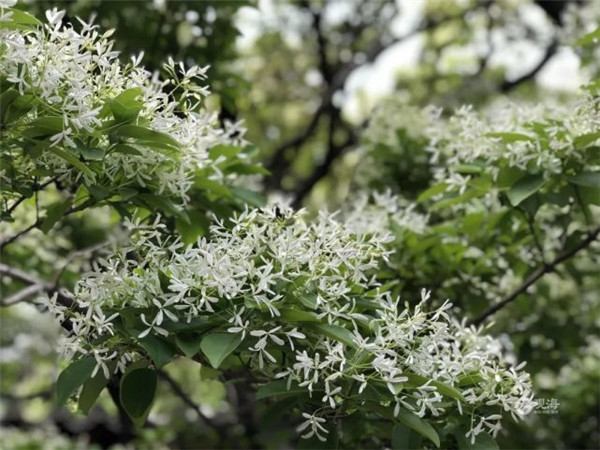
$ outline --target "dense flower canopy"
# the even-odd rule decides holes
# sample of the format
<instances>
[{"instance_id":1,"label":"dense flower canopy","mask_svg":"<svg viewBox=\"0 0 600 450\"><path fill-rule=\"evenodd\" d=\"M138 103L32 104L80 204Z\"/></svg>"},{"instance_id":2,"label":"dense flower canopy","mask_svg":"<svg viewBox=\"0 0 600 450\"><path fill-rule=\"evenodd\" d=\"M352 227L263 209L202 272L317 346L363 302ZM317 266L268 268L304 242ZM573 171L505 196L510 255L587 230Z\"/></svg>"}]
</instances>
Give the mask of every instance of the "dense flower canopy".
<instances>
[{"instance_id":1,"label":"dense flower canopy","mask_svg":"<svg viewBox=\"0 0 600 450\"><path fill-rule=\"evenodd\" d=\"M188 67L169 58L159 72L142 68L142 53L124 64L111 39L112 31L103 32L92 22L66 23L64 11L48 10L45 23L0 1L0 85L2 145L0 249L9 246L8 263L35 255L36 264L61 264L54 283L43 282L1 263L1 273L31 286L9 298L12 305L35 293L38 308L53 315L62 331L59 343L64 369L57 378L57 403L77 402L78 410L88 413L104 388L138 427L148 419L165 366L183 360L196 362L227 386L241 385L258 401L284 409L297 436L331 444L346 432L341 423L386 423L370 432L381 447L415 432L427 447L458 444L461 448L490 447L509 418L520 421L537 407L530 374L512 351L508 337L494 338L484 320L520 295L533 293L533 284L551 271L544 288L559 296L556 286L569 278L555 268L595 242L600 230L593 225L598 218L600 100L598 82L590 82L571 103L497 102L479 110L467 105L449 113L435 106L419 107L393 100L382 103L369 123L357 153L365 159L352 181L354 190L337 212L308 211L270 202L253 190L269 172L252 161L255 149L246 142L243 125L225 120L206 106L208 67ZM82 249L69 239L89 223L103 230L103 241ZM568 267L585 281L594 268L592 260ZM58 286L65 271L72 277L70 289ZM91 257L75 265L72 260L83 254ZM38 250L49 234L54 243ZM587 353L594 354L596 343L592 340ZM68 215L74 221L61 229Z\"/></svg>"},{"instance_id":2,"label":"dense flower canopy","mask_svg":"<svg viewBox=\"0 0 600 450\"><path fill-rule=\"evenodd\" d=\"M93 355L96 362L94 375L101 367L107 379L111 374L109 366L122 373L130 362L138 359L146 337L170 338L179 328L189 331L210 330L208 337L228 342L228 353L235 352L247 359L251 370L265 380L285 379L286 389L306 390L309 398L304 415L307 421L299 428L324 440L326 419L339 408L349 409L373 400L372 395L379 396L377 404L389 404L395 417L404 409L422 417L431 413L435 418L456 412L470 417L468 436L474 439L482 431L498 433L503 412L510 412L515 418L524 416L535 406L528 375L508 365L499 342L449 316L450 302L429 312L426 303L432 293L422 290L420 303L413 310L390 295L372 276L381 259L387 259L389 238L378 234L356 234L329 214L322 213L316 222L307 222L300 214L273 205L261 210L248 210L233 219L230 227L218 224L211 227L209 240L203 238L190 247L163 239L159 222L149 226L131 223L132 245L123 248L80 282L75 290L76 310L69 310L52 302L46 303L62 322L66 316L73 333L63 343L67 355ZM218 367L209 350L203 349L212 365Z\"/></svg>"}]
</instances>

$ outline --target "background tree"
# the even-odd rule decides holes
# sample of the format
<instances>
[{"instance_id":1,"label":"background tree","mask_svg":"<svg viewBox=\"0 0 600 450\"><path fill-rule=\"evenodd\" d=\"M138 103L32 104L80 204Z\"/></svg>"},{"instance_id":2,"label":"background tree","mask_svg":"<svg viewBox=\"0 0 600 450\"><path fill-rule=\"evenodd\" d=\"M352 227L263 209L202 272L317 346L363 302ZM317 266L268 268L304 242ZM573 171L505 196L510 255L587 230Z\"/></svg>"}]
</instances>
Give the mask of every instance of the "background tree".
<instances>
[{"instance_id":1,"label":"background tree","mask_svg":"<svg viewBox=\"0 0 600 450\"><path fill-rule=\"evenodd\" d=\"M97 11L99 24L114 28L123 63L143 49L146 66L175 81L156 85L134 67L109 84L95 83L91 106L102 107L100 119L111 126L87 130L74 114L57 122L48 92L23 94L25 73L18 70L37 52L4 54L2 88L2 336L6 357L2 370L3 425L36 431L26 435L13 428L8 434L11 441L64 445L86 446L86 438L103 447L118 443L178 447L270 447L279 445L404 446L434 445L437 435L443 447L470 447L460 423L426 414L423 421L434 424L434 434L422 422L398 423L367 408L363 417L344 399L344 414L329 416L325 431L319 429L310 414L303 433L314 429L313 442L296 440L297 418L277 414L314 403L340 402L344 394L323 391L314 399L287 398L273 404L268 377L256 355L262 338L271 357L289 359L293 354L278 353L277 331L254 327L254 344L241 346L222 371L214 371L209 349L197 350L197 362L180 356L158 371L158 391L149 421L139 429L120 391L124 379L112 378L85 419L53 407L51 381L57 376L55 341L61 333L27 302L43 291L59 303L50 303L65 328L77 326L79 308L86 311L85 290L78 284L84 272L95 271L112 287L104 261L120 251L128 262L112 259L134 293L151 289L161 299L172 294L173 273L161 273L162 267L192 268L197 255L190 251L181 267L153 255L179 255L180 249L162 246L164 236L179 236L188 246L200 237L233 249L230 222L222 229L213 223L265 202L259 192L265 171L252 162L259 156L272 171L264 180L266 194L284 190L298 207L312 192L310 206L342 205L342 226L366 235L394 254L376 272L376 281L415 306L422 287L434 288L435 298L454 300L454 314L477 323L496 320L491 330L509 350L508 360L528 360L537 398L560 401L558 416L531 415L499 436L502 448L533 447L594 448L597 444L597 242L598 231L597 88L593 83L578 95L554 95L535 87L535 77L563 43L571 44L593 25L594 3L569 7L566 2L518 4L437 2L424 7L421 21L399 34L392 22L403 14L402 6L391 2L329 2L275 4L271 13L264 9L256 41L237 47L234 12L247 5L237 2L98 3L68 2L64 19L56 10L47 19L60 22ZM343 101L351 74L381 56L387 48L418 34L426 42L414 73L398 75L398 94L382 102L376 112L350 117ZM137 367L138 374L157 368L176 354L186 356L201 341L185 340L198 330L166 328L170 343L135 347L147 365ZM503 41L532 41L543 50L538 62L515 78L505 73L511 66L494 63L495 52L509 48ZM162 343L156 305L148 304L145 317L123 314L117 349L150 335ZM295 233L311 225L283 208L252 214L244 226ZM202 82L204 72L181 72L175 64L161 66L170 55L189 64L210 64L211 96L185 79ZM247 311L231 316L233 327L219 323L218 335L242 333L246 319L261 320L274 314L253 311L250 300ZM597 70L596 34L590 33L575 45L589 75ZM313 314L315 295L292 287L287 305ZM79 409L87 410L96 389L91 384L75 397ZM331 235L333 244L347 238L324 226L314 229L317 238ZM295 333L316 339L307 316ZM261 148L249 147L236 120L245 118L249 139ZM543 16L543 25L529 23L522 9ZM388 408L390 392L374 391L378 401ZM508 92L521 106L508 106L498 97ZM17 16L20 29L36 27L30 18ZM479 379L453 380L460 392ZM26 6L42 18L42 1ZM204 136L190 142L188 125ZM116 312L103 306L100 322ZM414 431L421 444L402 441ZM478 112L458 107L465 102L475 103ZM175 187L189 177L192 182L183 191ZM139 245L129 243L136 231L142 235ZM461 51L469 53L455 64L452 57ZM139 269L157 276L140 280ZM128 270L131 261L142 264L137 272ZM352 339L326 337L351 346ZM430 103L446 107L443 111L423 106ZM74 316L59 316L66 305ZM287 313L281 324L296 323ZM527 159L539 151L546 159ZM98 300L104 297L90 290L89 297ZM105 371L95 362L94 374Z\"/></svg>"}]
</instances>

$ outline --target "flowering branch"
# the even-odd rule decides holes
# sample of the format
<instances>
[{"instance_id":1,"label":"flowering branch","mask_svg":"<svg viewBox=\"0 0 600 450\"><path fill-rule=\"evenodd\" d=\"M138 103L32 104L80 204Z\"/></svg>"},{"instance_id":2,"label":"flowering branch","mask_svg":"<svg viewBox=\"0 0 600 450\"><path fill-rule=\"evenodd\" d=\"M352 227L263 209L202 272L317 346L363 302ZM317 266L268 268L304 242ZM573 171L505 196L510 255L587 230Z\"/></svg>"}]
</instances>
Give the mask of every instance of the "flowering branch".
<instances>
[{"instance_id":1,"label":"flowering branch","mask_svg":"<svg viewBox=\"0 0 600 450\"><path fill-rule=\"evenodd\" d=\"M569 259L595 241L600 233L600 226L589 233L587 237L574 247L560 255L551 262L540 267L529 276L517 289L489 308L482 314L471 322L472 325L479 325L489 317L505 306L513 301L547 273L551 272L560 264Z\"/></svg>"},{"instance_id":2,"label":"flowering branch","mask_svg":"<svg viewBox=\"0 0 600 450\"><path fill-rule=\"evenodd\" d=\"M63 306L70 308L73 304L72 298L64 292L58 289L56 285L37 278L13 267L0 263L0 274L5 275L16 280L21 281L30 285L21 291L7 298L3 299L0 305L3 306L10 306L24 300L35 293L43 291L49 294L57 293L57 302Z\"/></svg>"},{"instance_id":3,"label":"flowering branch","mask_svg":"<svg viewBox=\"0 0 600 450\"><path fill-rule=\"evenodd\" d=\"M201 419L204 422L218 433L222 439L225 435L225 428L214 421L203 413L201 409L182 389L176 381L172 378L163 370L157 371L158 375L166 381L177 396L189 407L194 410Z\"/></svg>"}]
</instances>

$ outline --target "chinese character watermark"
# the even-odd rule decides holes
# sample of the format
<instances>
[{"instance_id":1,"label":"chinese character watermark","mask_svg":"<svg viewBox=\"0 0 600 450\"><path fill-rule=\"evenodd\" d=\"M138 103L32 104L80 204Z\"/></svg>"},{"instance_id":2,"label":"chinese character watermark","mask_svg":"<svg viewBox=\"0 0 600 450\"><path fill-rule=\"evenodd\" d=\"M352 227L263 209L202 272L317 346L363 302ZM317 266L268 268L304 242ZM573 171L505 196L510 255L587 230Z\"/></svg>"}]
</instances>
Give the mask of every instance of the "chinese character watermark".
<instances>
[{"instance_id":1,"label":"chinese character watermark","mask_svg":"<svg viewBox=\"0 0 600 450\"><path fill-rule=\"evenodd\" d=\"M536 414L558 414L560 403L558 399L554 398L536 398L537 405L532 413Z\"/></svg>"}]
</instances>

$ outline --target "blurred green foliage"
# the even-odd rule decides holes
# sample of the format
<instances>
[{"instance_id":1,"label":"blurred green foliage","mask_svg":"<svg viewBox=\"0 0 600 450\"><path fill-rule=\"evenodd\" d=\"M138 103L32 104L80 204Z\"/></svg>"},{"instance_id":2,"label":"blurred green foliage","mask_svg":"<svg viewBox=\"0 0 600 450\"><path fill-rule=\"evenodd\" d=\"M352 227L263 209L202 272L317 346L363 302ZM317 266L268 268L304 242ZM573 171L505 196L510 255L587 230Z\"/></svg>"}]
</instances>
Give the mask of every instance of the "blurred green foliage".
<instances>
[{"instance_id":1,"label":"blurred green foliage","mask_svg":"<svg viewBox=\"0 0 600 450\"><path fill-rule=\"evenodd\" d=\"M343 148L307 199L312 208L342 205L346 196L359 188L391 191L407 199L417 200L424 190L436 184L432 177L426 136L413 136L410 129L396 129L394 143L352 137L370 115L364 107L358 120L346 118L328 90L341 91L343 86L335 86L336 77L355 61L369 61L368 50L380 39L389 20L384 1L369 9L359 2L345 20L320 27L326 51L313 24L322 2L301 2L275 6L288 10L285 17L296 17L291 26L297 40L286 38L286 22L259 28L259 36L248 49L235 45L240 34L235 20L241 8L257 6L246 1L50 1L40 0L18 4L40 18L49 7L65 8L69 17L89 18L94 13L103 28L115 28L115 39L124 60L144 50L143 64L158 71L168 56L201 66L210 65L209 78L213 96L207 102L226 120L245 119L249 140L258 146L261 157L281 183L265 183L277 192L282 187L289 195L325 161L333 143L342 146L352 140L367 149L374 175L364 183L355 181L365 160ZM495 316L492 332L510 337L517 360L527 360L539 398L556 399L561 403L557 414L535 414L523 423L511 425L499 438L501 448L599 448L600 371L597 335L600 315L597 249L592 255L568 263L536 285L534 294L520 299ZM414 292L427 285L456 302L467 318L478 316L489 304L482 281L493 284L505 268L493 266L499 248L507 252L511 270L523 278L532 268L522 261L522 248L537 251L526 212L510 207L506 197L503 211L489 212L478 203L476 193L465 201L474 209L455 212L426 199L421 202L421 212L431 214L432 231L426 237L402 230L396 233L394 267L382 276L398 282L395 293ZM79 416L76 420L51 407L51 385L59 370L51 343L59 335L34 308L0 309L2 354L2 412L8 445L12 448L90 448L75 437L68 442L61 433L86 435L95 424L108 424L105 434L94 435L94 439L119 442L118 426L113 422L117 412L107 392L103 393L88 422ZM424 14L429 21L446 21L425 34L425 45L415 68L398 74L396 88L402 95L409 92L412 105L439 104L450 108L466 102L484 106L505 92L505 68L489 66L488 55L440 68L444 52L468 44L492 25L498 29L510 28L519 11L513 3L493 5L501 11L486 16L486 2L429 2ZM160 384L152 424L141 431L133 445L150 448L248 448L259 444L267 449L289 445L291 424L282 412L288 407L284 401L260 408L261 431L256 439L238 426L225 439L198 425L196 413L169 392L169 385ZM57 261L105 240L117 225L117 213L101 214L72 215L47 235L4 250L1 258L51 281L60 274L62 285L71 289L79 276L79 265L56 274ZM168 366L168 372L206 413L230 413L225 397L230 387L213 378L214 374L193 362L180 359ZM249 197L231 203L200 187L193 199L226 217ZM518 99L540 100L547 95L527 79L512 95ZM551 217L561 225L588 220L583 209ZM24 427L22 422L59 424L42 432L21 433L9 427ZM577 52L594 73L597 54L588 46ZM306 134L301 143L285 149L279 166L272 160L284 143ZM190 241L206 231L205 209L193 218L203 223L191 233ZM465 10L480 9L482 20L465 20ZM24 285L3 282L3 295L14 292ZM346 420L344 432L350 435L361 427ZM172 219L170 225L184 235L185 224ZM52 193L42 207L55 202L57 193ZM311 128L316 111L325 111ZM575 229L572 242L584 233ZM36 207L32 198L27 204L32 212ZM541 232L540 224L533 221L533 229ZM43 391L41 396L17 400ZM469 248L482 251L469 256ZM468 192L482 187L471 184Z\"/></svg>"}]
</instances>

